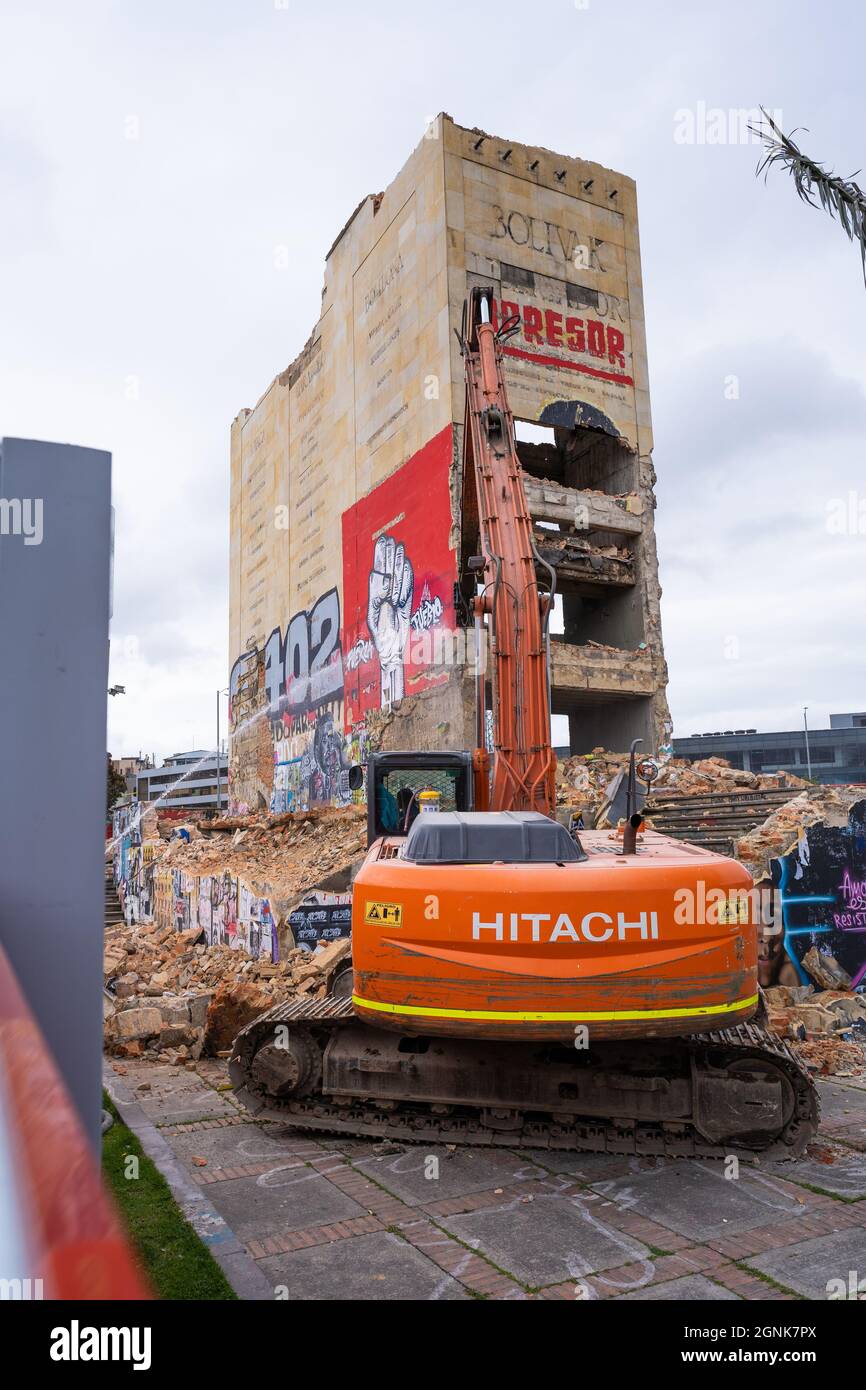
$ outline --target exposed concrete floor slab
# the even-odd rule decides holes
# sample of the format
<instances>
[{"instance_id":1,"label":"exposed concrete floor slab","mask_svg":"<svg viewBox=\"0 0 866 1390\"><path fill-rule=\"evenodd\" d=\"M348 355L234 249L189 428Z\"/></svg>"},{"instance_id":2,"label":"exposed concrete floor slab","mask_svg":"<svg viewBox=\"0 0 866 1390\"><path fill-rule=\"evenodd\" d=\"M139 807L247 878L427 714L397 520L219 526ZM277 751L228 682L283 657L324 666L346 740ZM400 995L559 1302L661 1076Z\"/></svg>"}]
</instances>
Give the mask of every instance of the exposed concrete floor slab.
<instances>
[{"instance_id":1,"label":"exposed concrete floor slab","mask_svg":"<svg viewBox=\"0 0 866 1390\"><path fill-rule=\"evenodd\" d=\"M441 1271L426 1257L392 1232L383 1231L259 1260L260 1269L273 1281L276 1296L295 1301L332 1300L392 1300L453 1301L469 1298L468 1294L455 1279Z\"/></svg>"},{"instance_id":2,"label":"exposed concrete floor slab","mask_svg":"<svg viewBox=\"0 0 866 1390\"><path fill-rule=\"evenodd\" d=\"M866 1153L848 1148L840 1143L813 1145L804 1157L794 1165L783 1163L762 1166L762 1172L776 1175L785 1180L855 1200L866 1197Z\"/></svg>"},{"instance_id":3,"label":"exposed concrete floor slab","mask_svg":"<svg viewBox=\"0 0 866 1390\"><path fill-rule=\"evenodd\" d=\"M830 1281L842 1280L847 1288L852 1270L858 1279L862 1279L866 1291L866 1230L860 1227L800 1242L751 1257L749 1264L785 1287L812 1299L827 1299L830 1292Z\"/></svg>"},{"instance_id":4,"label":"exposed concrete floor slab","mask_svg":"<svg viewBox=\"0 0 866 1390\"><path fill-rule=\"evenodd\" d=\"M727 1236L764 1225L776 1218L788 1218L801 1214L802 1204L778 1184L742 1164L737 1179L725 1179L723 1165L684 1160L673 1163L663 1163L654 1170L635 1171L626 1177L593 1184L594 1190L617 1204L637 1209L641 1214L681 1235L700 1242Z\"/></svg>"},{"instance_id":5,"label":"exposed concrete floor slab","mask_svg":"<svg viewBox=\"0 0 866 1390\"><path fill-rule=\"evenodd\" d=\"M655 1284L647 1288L636 1290L619 1296L616 1301L741 1301L737 1294L702 1275L682 1277L665 1283Z\"/></svg>"},{"instance_id":6,"label":"exposed concrete floor slab","mask_svg":"<svg viewBox=\"0 0 866 1390\"><path fill-rule=\"evenodd\" d=\"M648 1247L600 1220L595 1206L557 1195L542 1195L529 1200L518 1198L504 1202L501 1206L441 1219L440 1224L473 1249L480 1249L497 1265L526 1285L542 1287L643 1259L649 1255Z\"/></svg>"},{"instance_id":7,"label":"exposed concrete floor slab","mask_svg":"<svg viewBox=\"0 0 866 1390\"><path fill-rule=\"evenodd\" d=\"M366 1214L365 1210L308 1166L299 1164L275 1169L259 1178L240 1178L213 1184L207 1188L207 1196L241 1240L246 1241L308 1226L326 1225Z\"/></svg>"},{"instance_id":8,"label":"exposed concrete floor slab","mask_svg":"<svg viewBox=\"0 0 866 1390\"><path fill-rule=\"evenodd\" d=\"M434 1203L452 1197L510 1185L515 1182L544 1179L547 1175L544 1169L527 1159L527 1155L516 1155L506 1150L486 1149L449 1149L443 1146L405 1146L399 1153L381 1156L371 1154L353 1159L356 1167L410 1205Z\"/></svg>"}]
</instances>

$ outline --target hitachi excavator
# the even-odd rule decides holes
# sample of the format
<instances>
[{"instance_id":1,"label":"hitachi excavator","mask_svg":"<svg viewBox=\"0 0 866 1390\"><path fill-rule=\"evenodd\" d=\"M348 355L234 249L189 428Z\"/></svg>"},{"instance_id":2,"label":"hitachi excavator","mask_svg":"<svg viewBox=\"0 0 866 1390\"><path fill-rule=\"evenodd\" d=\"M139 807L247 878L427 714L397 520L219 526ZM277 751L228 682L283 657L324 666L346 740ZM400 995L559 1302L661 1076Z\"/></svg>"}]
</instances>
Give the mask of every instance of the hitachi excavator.
<instances>
[{"instance_id":1,"label":"hitachi excavator","mask_svg":"<svg viewBox=\"0 0 866 1390\"><path fill-rule=\"evenodd\" d=\"M555 760L551 745L548 628L555 578L536 554L504 379L500 344L514 325L491 323L492 289L473 289L459 335L465 364L464 500L484 554L465 558L478 646L489 639L493 751L487 752L487 680L480 660L477 681L477 747L470 752L372 754L367 767L368 853L353 882L351 965L324 999L295 998L276 1006L239 1033L229 1070L240 1099L251 1111L278 1114L294 1127L395 1140L700 1157L800 1156L816 1129L818 1100L808 1075L782 1041L762 1028L757 969L757 923L750 875L738 862L646 830L632 801L623 831L577 831L555 818Z\"/></svg>"}]
</instances>

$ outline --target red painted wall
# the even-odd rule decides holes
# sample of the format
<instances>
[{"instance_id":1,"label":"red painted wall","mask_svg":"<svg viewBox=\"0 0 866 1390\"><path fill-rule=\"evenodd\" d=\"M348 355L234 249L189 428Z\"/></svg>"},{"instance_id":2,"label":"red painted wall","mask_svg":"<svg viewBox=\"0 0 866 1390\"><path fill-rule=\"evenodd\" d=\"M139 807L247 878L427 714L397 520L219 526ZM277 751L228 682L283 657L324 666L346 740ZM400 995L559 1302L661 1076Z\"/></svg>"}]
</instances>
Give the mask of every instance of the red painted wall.
<instances>
[{"instance_id":1,"label":"red painted wall","mask_svg":"<svg viewBox=\"0 0 866 1390\"><path fill-rule=\"evenodd\" d=\"M342 514L344 608L342 638L345 690L345 726L347 731L373 709L447 681L450 671L431 658L437 631L454 628L453 588L456 577L456 556L449 544L452 524L449 479L452 454L452 428L449 424L398 470Z\"/></svg>"}]
</instances>

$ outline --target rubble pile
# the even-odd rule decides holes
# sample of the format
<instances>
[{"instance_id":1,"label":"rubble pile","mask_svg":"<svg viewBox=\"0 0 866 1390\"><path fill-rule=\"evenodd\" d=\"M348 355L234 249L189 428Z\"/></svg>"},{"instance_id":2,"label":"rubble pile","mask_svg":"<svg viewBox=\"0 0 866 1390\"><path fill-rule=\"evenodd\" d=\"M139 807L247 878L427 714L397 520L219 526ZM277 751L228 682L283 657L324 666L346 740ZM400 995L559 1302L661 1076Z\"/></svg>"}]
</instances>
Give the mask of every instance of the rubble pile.
<instances>
[{"instance_id":1,"label":"rubble pile","mask_svg":"<svg viewBox=\"0 0 866 1390\"><path fill-rule=\"evenodd\" d=\"M804 828L818 821L841 825L845 824L850 807L863 797L863 788L845 785L811 785L775 810L759 825L738 840L736 846L736 856L750 871L757 880L766 877L768 859L782 857L791 852Z\"/></svg>"},{"instance_id":2,"label":"rubble pile","mask_svg":"<svg viewBox=\"0 0 866 1390\"><path fill-rule=\"evenodd\" d=\"M764 791L789 788L793 791L810 785L791 773L758 774L732 767L727 759L715 756L692 763L685 759L672 757L662 761L656 778L651 785L651 796L665 794L699 796L710 793L748 791ZM620 772L627 772L630 755L597 748L588 754L561 759L557 768L557 793L559 804L590 809L602 806L609 783Z\"/></svg>"},{"instance_id":3,"label":"rubble pile","mask_svg":"<svg viewBox=\"0 0 866 1390\"><path fill-rule=\"evenodd\" d=\"M794 774L782 771L774 773L756 773L732 767L729 761L722 757L715 756L693 762L684 759L672 758L662 764L657 778L652 785L653 796L663 791L680 795L702 795L708 793L745 791L766 791L788 788L795 789L807 787L808 783Z\"/></svg>"},{"instance_id":4,"label":"rubble pile","mask_svg":"<svg viewBox=\"0 0 866 1390\"><path fill-rule=\"evenodd\" d=\"M266 888L269 895L291 905L322 880L349 868L364 852L366 844L366 807L353 805L345 808L323 807L304 813L286 813L278 816L254 815L202 822L188 842L180 838L171 840L159 854L158 865L181 869L194 876L227 873Z\"/></svg>"},{"instance_id":5,"label":"rubble pile","mask_svg":"<svg viewBox=\"0 0 866 1390\"><path fill-rule=\"evenodd\" d=\"M611 781L623 768L628 766L628 755L609 752L601 748L596 748L589 754L572 756L558 761L556 772L556 792L558 805L575 807L587 810L599 807L603 804L607 787Z\"/></svg>"},{"instance_id":6,"label":"rubble pile","mask_svg":"<svg viewBox=\"0 0 866 1390\"><path fill-rule=\"evenodd\" d=\"M251 958L243 952L221 945L208 946L199 926L180 933L148 923L105 930L104 965L106 1000L104 1031L106 1049L115 1055L131 1057L154 1056L177 1064L228 1051L237 1032L265 1009L296 993L324 997L335 969L351 954L349 939L336 940L315 953L296 948L277 964Z\"/></svg>"},{"instance_id":7,"label":"rubble pile","mask_svg":"<svg viewBox=\"0 0 866 1390\"><path fill-rule=\"evenodd\" d=\"M853 992L851 979L832 955L813 946L803 958L802 965L815 983L794 986L776 985L764 990L769 1029L792 1044L808 1067L823 1074L860 1075L866 1067L866 996Z\"/></svg>"},{"instance_id":8,"label":"rubble pile","mask_svg":"<svg viewBox=\"0 0 866 1390\"><path fill-rule=\"evenodd\" d=\"M154 1056L180 1063L227 1051L239 1029L273 1004L300 992L323 998L335 968L351 954L349 939L337 940L313 952L299 948L289 949L277 964L218 943L209 946L199 925L179 932L171 926L151 922L106 928L104 948L104 976L106 987L105 1044L117 1056ZM196 878L231 873L269 898L283 928L291 910L317 885L343 875L347 888L351 866L363 855L366 844L366 808L354 806L272 816L263 814L184 824L190 839L174 838L158 847L154 864L179 869Z\"/></svg>"}]
</instances>

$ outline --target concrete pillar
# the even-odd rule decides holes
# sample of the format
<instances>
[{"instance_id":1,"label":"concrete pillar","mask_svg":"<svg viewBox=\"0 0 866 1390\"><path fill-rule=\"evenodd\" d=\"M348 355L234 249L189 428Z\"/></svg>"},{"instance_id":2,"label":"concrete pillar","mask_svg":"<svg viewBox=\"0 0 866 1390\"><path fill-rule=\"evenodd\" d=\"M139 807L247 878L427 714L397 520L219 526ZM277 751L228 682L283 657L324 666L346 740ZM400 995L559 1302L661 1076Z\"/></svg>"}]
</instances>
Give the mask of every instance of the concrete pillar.
<instances>
[{"instance_id":1,"label":"concrete pillar","mask_svg":"<svg viewBox=\"0 0 866 1390\"><path fill-rule=\"evenodd\" d=\"M106 723L111 557L111 456L103 451L8 437L0 442L0 731L4 747L0 788L0 939L97 1152L100 1138L102 1024L102 951L104 912L104 833L106 813Z\"/></svg>"}]
</instances>

